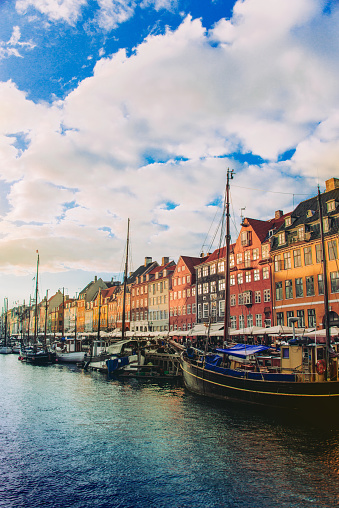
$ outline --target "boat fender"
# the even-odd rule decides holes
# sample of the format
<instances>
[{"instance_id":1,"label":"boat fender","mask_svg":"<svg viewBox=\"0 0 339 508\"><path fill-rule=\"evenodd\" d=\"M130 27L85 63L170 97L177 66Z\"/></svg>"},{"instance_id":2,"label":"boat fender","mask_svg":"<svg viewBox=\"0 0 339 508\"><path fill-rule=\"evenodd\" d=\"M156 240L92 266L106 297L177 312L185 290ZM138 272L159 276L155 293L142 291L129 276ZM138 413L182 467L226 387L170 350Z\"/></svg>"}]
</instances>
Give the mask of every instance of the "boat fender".
<instances>
[{"instance_id":1,"label":"boat fender","mask_svg":"<svg viewBox=\"0 0 339 508\"><path fill-rule=\"evenodd\" d=\"M316 369L318 374L324 374L324 373L326 369L326 364L325 360L318 360L316 364Z\"/></svg>"}]
</instances>

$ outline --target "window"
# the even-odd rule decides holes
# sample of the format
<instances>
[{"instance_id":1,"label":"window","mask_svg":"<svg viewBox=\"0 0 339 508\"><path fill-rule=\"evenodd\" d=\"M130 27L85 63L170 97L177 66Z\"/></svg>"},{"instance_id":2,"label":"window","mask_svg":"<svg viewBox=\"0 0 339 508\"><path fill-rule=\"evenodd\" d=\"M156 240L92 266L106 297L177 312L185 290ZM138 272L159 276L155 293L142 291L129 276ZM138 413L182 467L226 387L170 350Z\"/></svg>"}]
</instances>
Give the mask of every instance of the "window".
<instances>
[{"instance_id":1,"label":"window","mask_svg":"<svg viewBox=\"0 0 339 508\"><path fill-rule=\"evenodd\" d=\"M235 306L236 304L236 295L232 294L230 297L230 304L231 306Z\"/></svg>"},{"instance_id":2,"label":"window","mask_svg":"<svg viewBox=\"0 0 339 508\"><path fill-rule=\"evenodd\" d=\"M187 297L190 297L191 295L191 289L187 289ZM195 288L194 289L195 291Z\"/></svg>"},{"instance_id":3,"label":"window","mask_svg":"<svg viewBox=\"0 0 339 508\"><path fill-rule=\"evenodd\" d=\"M264 246L263 244L261 248L262 252L262 258L265 259L269 258L270 250L269 244L265 244Z\"/></svg>"},{"instance_id":4,"label":"window","mask_svg":"<svg viewBox=\"0 0 339 508\"><path fill-rule=\"evenodd\" d=\"M225 279L219 279L218 284L218 290L221 291L225 290ZM235 283L235 280L234 275L232 276L230 278L230 285L232 285L236 284ZM233 276L233 284L232 284L232 278Z\"/></svg>"},{"instance_id":5,"label":"window","mask_svg":"<svg viewBox=\"0 0 339 508\"><path fill-rule=\"evenodd\" d=\"M282 258L281 254L274 256L274 267L276 273L282 269Z\"/></svg>"},{"instance_id":6,"label":"window","mask_svg":"<svg viewBox=\"0 0 339 508\"><path fill-rule=\"evenodd\" d=\"M239 294L238 295L238 305L243 305L243 294L241 293Z\"/></svg>"},{"instance_id":7,"label":"window","mask_svg":"<svg viewBox=\"0 0 339 508\"><path fill-rule=\"evenodd\" d=\"M301 253L300 249L297 249L293 251L294 263L294 268L300 267L302 266L301 261Z\"/></svg>"},{"instance_id":8,"label":"window","mask_svg":"<svg viewBox=\"0 0 339 508\"><path fill-rule=\"evenodd\" d=\"M240 272L237 274L237 278L238 284L242 284L243 282L243 274L244 273Z\"/></svg>"},{"instance_id":9,"label":"window","mask_svg":"<svg viewBox=\"0 0 339 508\"><path fill-rule=\"evenodd\" d=\"M230 254L229 260L230 266L230 267L234 267L235 262L234 258L234 254Z\"/></svg>"},{"instance_id":10,"label":"window","mask_svg":"<svg viewBox=\"0 0 339 508\"><path fill-rule=\"evenodd\" d=\"M305 327L305 318L304 311L303 309L301 310L297 310L297 316L299 320L298 323L298 327L303 328Z\"/></svg>"},{"instance_id":11,"label":"window","mask_svg":"<svg viewBox=\"0 0 339 508\"><path fill-rule=\"evenodd\" d=\"M230 276L230 284L231 286L235 285L235 276L236 275L232 274ZM219 284L221 284L221 281L219 281ZM225 285L225 280L224 282L224 287ZM220 290L220 285L219 288Z\"/></svg>"},{"instance_id":12,"label":"window","mask_svg":"<svg viewBox=\"0 0 339 508\"><path fill-rule=\"evenodd\" d=\"M321 263L323 259L322 252L322 245L320 244L316 244L315 248L316 254L316 263Z\"/></svg>"},{"instance_id":13,"label":"window","mask_svg":"<svg viewBox=\"0 0 339 508\"><path fill-rule=\"evenodd\" d=\"M318 293L319 295L323 295L324 293L324 289L323 274L318 274L317 279L318 277Z\"/></svg>"},{"instance_id":14,"label":"window","mask_svg":"<svg viewBox=\"0 0 339 508\"><path fill-rule=\"evenodd\" d=\"M207 282L203 284L203 293L206 294L209 292L209 283Z\"/></svg>"},{"instance_id":15,"label":"window","mask_svg":"<svg viewBox=\"0 0 339 508\"><path fill-rule=\"evenodd\" d=\"M198 268L197 271L197 278L200 278L201 276L201 268Z\"/></svg>"},{"instance_id":16,"label":"window","mask_svg":"<svg viewBox=\"0 0 339 508\"><path fill-rule=\"evenodd\" d=\"M312 276L306 276L306 296L314 296L315 292L314 291L314 277Z\"/></svg>"},{"instance_id":17,"label":"window","mask_svg":"<svg viewBox=\"0 0 339 508\"><path fill-rule=\"evenodd\" d=\"M331 293L338 293L339 291L339 273L337 270L336 272L332 272L330 273L330 277Z\"/></svg>"},{"instance_id":18,"label":"window","mask_svg":"<svg viewBox=\"0 0 339 508\"><path fill-rule=\"evenodd\" d=\"M247 268L251 266L251 254L250 250L246 250L244 254L245 267L247 267Z\"/></svg>"},{"instance_id":19,"label":"window","mask_svg":"<svg viewBox=\"0 0 339 508\"><path fill-rule=\"evenodd\" d=\"M198 289L197 287L198 291L198 295L201 295L202 293L202 284L198 284Z\"/></svg>"},{"instance_id":20,"label":"window","mask_svg":"<svg viewBox=\"0 0 339 508\"><path fill-rule=\"evenodd\" d=\"M278 245L282 245L286 243L286 237L285 232L281 232L279 233L278 234Z\"/></svg>"},{"instance_id":21,"label":"window","mask_svg":"<svg viewBox=\"0 0 339 508\"><path fill-rule=\"evenodd\" d=\"M287 359L289 359L289 348L282 348L282 358Z\"/></svg>"},{"instance_id":22,"label":"window","mask_svg":"<svg viewBox=\"0 0 339 508\"><path fill-rule=\"evenodd\" d=\"M291 326L291 324L289 320L290 318L294 317L294 311L287 311L286 315L287 319L287 325L290 326Z\"/></svg>"},{"instance_id":23,"label":"window","mask_svg":"<svg viewBox=\"0 0 339 508\"><path fill-rule=\"evenodd\" d=\"M244 246L249 246L251 243L251 232L249 231L243 231L241 234L241 245Z\"/></svg>"},{"instance_id":24,"label":"window","mask_svg":"<svg viewBox=\"0 0 339 508\"><path fill-rule=\"evenodd\" d=\"M239 317L239 329L243 329L245 326L244 317L245 316L241 315Z\"/></svg>"},{"instance_id":25,"label":"window","mask_svg":"<svg viewBox=\"0 0 339 508\"><path fill-rule=\"evenodd\" d=\"M215 293L216 291L216 281L211 281L210 284L210 291L211 293Z\"/></svg>"},{"instance_id":26,"label":"window","mask_svg":"<svg viewBox=\"0 0 339 508\"><path fill-rule=\"evenodd\" d=\"M252 314L248 314L247 319L247 327L252 327L253 325L253 316Z\"/></svg>"},{"instance_id":27,"label":"window","mask_svg":"<svg viewBox=\"0 0 339 508\"><path fill-rule=\"evenodd\" d=\"M232 330L236 330L237 326L237 320L236 316L230 316L230 327Z\"/></svg>"},{"instance_id":28,"label":"window","mask_svg":"<svg viewBox=\"0 0 339 508\"><path fill-rule=\"evenodd\" d=\"M196 303L192 304L192 314L196 314L196 304L194 304Z\"/></svg>"},{"instance_id":29,"label":"window","mask_svg":"<svg viewBox=\"0 0 339 508\"><path fill-rule=\"evenodd\" d=\"M250 271L246 271L245 274L245 281L247 282L251 282L251 273Z\"/></svg>"},{"instance_id":30,"label":"window","mask_svg":"<svg viewBox=\"0 0 339 508\"><path fill-rule=\"evenodd\" d=\"M269 267L267 266L265 267L263 267L263 272L262 270L263 275L263 279L269 279Z\"/></svg>"},{"instance_id":31,"label":"window","mask_svg":"<svg viewBox=\"0 0 339 508\"><path fill-rule=\"evenodd\" d=\"M306 246L308 247L304 247L304 260L305 266L307 265L311 265L312 263L312 251L311 246Z\"/></svg>"},{"instance_id":32,"label":"window","mask_svg":"<svg viewBox=\"0 0 339 508\"><path fill-rule=\"evenodd\" d=\"M253 260L258 260L259 258L259 248L255 248L254 250L253 248Z\"/></svg>"},{"instance_id":33,"label":"window","mask_svg":"<svg viewBox=\"0 0 339 508\"><path fill-rule=\"evenodd\" d=\"M289 252L285 252L283 256L284 260L284 270L291 269L291 253Z\"/></svg>"},{"instance_id":34,"label":"window","mask_svg":"<svg viewBox=\"0 0 339 508\"><path fill-rule=\"evenodd\" d=\"M212 264L210 267L210 274L213 275L216 273L216 264Z\"/></svg>"},{"instance_id":35,"label":"window","mask_svg":"<svg viewBox=\"0 0 339 508\"><path fill-rule=\"evenodd\" d=\"M331 212L335 210L336 206L335 200L331 200L326 203L327 205L327 212Z\"/></svg>"},{"instance_id":36,"label":"window","mask_svg":"<svg viewBox=\"0 0 339 508\"><path fill-rule=\"evenodd\" d=\"M202 273L203 277L204 277L208 276L209 272L209 268L206 264L204 267L203 265Z\"/></svg>"},{"instance_id":37,"label":"window","mask_svg":"<svg viewBox=\"0 0 339 508\"><path fill-rule=\"evenodd\" d=\"M337 244L336 240L332 240L328 242L328 250L329 260L334 260L338 258L337 245Z\"/></svg>"},{"instance_id":38,"label":"window","mask_svg":"<svg viewBox=\"0 0 339 508\"><path fill-rule=\"evenodd\" d=\"M256 314L256 326L258 327L262 327L262 315L260 314Z\"/></svg>"},{"instance_id":39,"label":"window","mask_svg":"<svg viewBox=\"0 0 339 508\"><path fill-rule=\"evenodd\" d=\"M191 313L191 306L189 303L187 306L187 315L190 315Z\"/></svg>"},{"instance_id":40,"label":"window","mask_svg":"<svg viewBox=\"0 0 339 508\"><path fill-rule=\"evenodd\" d=\"M224 317L225 313L225 302L224 300L220 300L219 303L219 315L220 317Z\"/></svg>"},{"instance_id":41,"label":"window","mask_svg":"<svg viewBox=\"0 0 339 508\"><path fill-rule=\"evenodd\" d=\"M308 327L316 327L316 316L315 309L307 309L308 319Z\"/></svg>"},{"instance_id":42,"label":"window","mask_svg":"<svg viewBox=\"0 0 339 508\"><path fill-rule=\"evenodd\" d=\"M198 319L201 319L202 317L202 305L200 304L198 304Z\"/></svg>"},{"instance_id":43,"label":"window","mask_svg":"<svg viewBox=\"0 0 339 508\"><path fill-rule=\"evenodd\" d=\"M241 264L242 262L242 252L238 253L237 253L236 257L237 261L237 264Z\"/></svg>"},{"instance_id":44,"label":"window","mask_svg":"<svg viewBox=\"0 0 339 508\"><path fill-rule=\"evenodd\" d=\"M283 312L277 312L277 325L284 325L284 316Z\"/></svg>"},{"instance_id":45,"label":"window","mask_svg":"<svg viewBox=\"0 0 339 508\"><path fill-rule=\"evenodd\" d=\"M261 303L261 291L255 291L255 303Z\"/></svg>"},{"instance_id":46,"label":"window","mask_svg":"<svg viewBox=\"0 0 339 508\"><path fill-rule=\"evenodd\" d=\"M259 269L255 269L253 273L254 277L254 281L256 281L260 280L260 271Z\"/></svg>"},{"instance_id":47,"label":"window","mask_svg":"<svg viewBox=\"0 0 339 508\"><path fill-rule=\"evenodd\" d=\"M289 216L285 218L285 227L291 226L292 221L291 220L291 216Z\"/></svg>"},{"instance_id":48,"label":"window","mask_svg":"<svg viewBox=\"0 0 339 508\"><path fill-rule=\"evenodd\" d=\"M203 318L208 318L209 316L209 304L207 303L203 303Z\"/></svg>"},{"instance_id":49,"label":"window","mask_svg":"<svg viewBox=\"0 0 339 508\"><path fill-rule=\"evenodd\" d=\"M305 296L304 295L303 286L303 279L301 278L296 278L295 281L295 288L296 298Z\"/></svg>"},{"instance_id":50,"label":"window","mask_svg":"<svg viewBox=\"0 0 339 508\"><path fill-rule=\"evenodd\" d=\"M297 233L298 241L304 241L305 237L305 226L303 225L298 228Z\"/></svg>"},{"instance_id":51,"label":"window","mask_svg":"<svg viewBox=\"0 0 339 508\"><path fill-rule=\"evenodd\" d=\"M195 296L196 294L196 288L194 287L192 287L192 296Z\"/></svg>"},{"instance_id":52,"label":"window","mask_svg":"<svg viewBox=\"0 0 339 508\"><path fill-rule=\"evenodd\" d=\"M223 273L225 270L225 262L223 261L219 261L218 264L218 271L219 273Z\"/></svg>"},{"instance_id":53,"label":"window","mask_svg":"<svg viewBox=\"0 0 339 508\"><path fill-rule=\"evenodd\" d=\"M264 302L270 302L271 298L270 293L270 289L264 289Z\"/></svg>"},{"instance_id":54,"label":"window","mask_svg":"<svg viewBox=\"0 0 339 508\"><path fill-rule=\"evenodd\" d=\"M293 289L292 280L286 280L285 283L285 295L286 299L292 299L293 297Z\"/></svg>"},{"instance_id":55,"label":"window","mask_svg":"<svg viewBox=\"0 0 339 508\"><path fill-rule=\"evenodd\" d=\"M276 291L276 300L282 300L283 298L282 281L275 283Z\"/></svg>"}]
</instances>

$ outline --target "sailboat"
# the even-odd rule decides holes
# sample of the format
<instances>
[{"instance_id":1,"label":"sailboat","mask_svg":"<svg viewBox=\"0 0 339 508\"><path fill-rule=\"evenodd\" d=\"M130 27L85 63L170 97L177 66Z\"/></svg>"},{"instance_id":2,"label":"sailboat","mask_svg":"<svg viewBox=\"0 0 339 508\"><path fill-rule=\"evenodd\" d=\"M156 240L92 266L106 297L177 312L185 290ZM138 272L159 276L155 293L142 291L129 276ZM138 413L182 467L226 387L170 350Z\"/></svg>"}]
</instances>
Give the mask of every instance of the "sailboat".
<instances>
[{"instance_id":1,"label":"sailboat","mask_svg":"<svg viewBox=\"0 0 339 508\"><path fill-rule=\"evenodd\" d=\"M6 298L4 301L4 311L5 315L4 322L4 342L2 346L0 348L0 354L10 354L13 352L12 347L8 346L7 343L7 316L8 302Z\"/></svg>"},{"instance_id":2,"label":"sailboat","mask_svg":"<svg viewBox=\"0 0 339 508\"><path fill-rule=\"evenodd\" d=\"M217 348L213 353L203 352L190 348L183 352L181 358L181 366L185 385L188 390L197 394L217 399L241 401L246 403L259 404L270 407L294 409L298 411L309 411L321 415L337 415L339 408L339 389L338 354L331 350L329 330L327 284L325 283L324 299L325 311L326 344L291 341L274 352L267 346L253 346L246 344L237 344L231 347ZM230 252L229 197L230 181L233 177L233 171L227 170L226 199L226 278L224 344L228 342L230 298L229 263ZM318 188L319 213L321 240L323 252L323 261L324 281L327 281L326 272L326 259L324 245L323 222L320 192Z\"/></svg>"},{"instance_id":3,"label":"sailboat","mask_svg":"<svg viewBox=\"0 0 339 508\"><path fill-rule=\"evenodd\" d=\"M36 273L35 296L35 312L34 335L34 341L32 346L28 345L22 349L18 358L20 361L37 365L45 365L50 364L55 362L56 358L55 353L48 350L45 342L42 348L37 344L38 336L38 287L39 265L39 254L37 250L37 266Z\"/></svg>"}]
</instances>

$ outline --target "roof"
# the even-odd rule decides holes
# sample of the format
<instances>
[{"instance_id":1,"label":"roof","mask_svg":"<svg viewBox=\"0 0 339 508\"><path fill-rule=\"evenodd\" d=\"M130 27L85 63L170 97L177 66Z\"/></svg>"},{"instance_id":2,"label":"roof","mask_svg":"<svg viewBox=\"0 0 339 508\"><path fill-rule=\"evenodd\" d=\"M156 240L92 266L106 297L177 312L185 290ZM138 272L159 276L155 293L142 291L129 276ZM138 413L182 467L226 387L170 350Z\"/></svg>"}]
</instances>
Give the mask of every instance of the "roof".
<instances>
[{"instance_id":1,"label":"roof","mask_svg":"<svg viewBox=\"0 0 339 508\"><path fill-rule=\"evenodd\" d=\"M184 256L180 256L180 260L181 258L185 264L192 274L194 273L194 267L204 262L207 258L207 256L205 257L196 257Z\"/></svg>"}]
</instances>

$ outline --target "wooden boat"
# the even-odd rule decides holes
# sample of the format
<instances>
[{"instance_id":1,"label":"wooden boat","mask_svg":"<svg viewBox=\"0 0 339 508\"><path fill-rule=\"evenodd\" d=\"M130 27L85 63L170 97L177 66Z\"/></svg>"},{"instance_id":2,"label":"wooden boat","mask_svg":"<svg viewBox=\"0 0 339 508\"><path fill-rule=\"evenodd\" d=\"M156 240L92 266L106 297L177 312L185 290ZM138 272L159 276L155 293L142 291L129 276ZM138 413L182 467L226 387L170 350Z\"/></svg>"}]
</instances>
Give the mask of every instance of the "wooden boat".
<instances>
[{"instance_id":1,"label":"wooden boat","mask_svg":"<svg viewBox=\"0 0 339 508\"><path fill-rule=\"evenodd\" d=\"M253 347L239 343L233 347L216 349L214 354L208 353L208 336L205 352L189 349L181 354L181 365L185 387L194 393L218 399L229 399L271 407L290 408L301 410L310 410L318 414L339 416L339 394L338 345L331 347L329 330L326 264L323 235L323 223L320 192L318 189L320 227L323 250L323 266L325 321L326 336L325 345L311 339L292 340L281 347L280 351L273 352L266 346ZM228 344L229 314L230 307L229 296L229 253L230 249L229 220L229 181L233 176L229 170L227 174L226 199L226 274L224 344Z\"/></svg>"}]
</instances>

